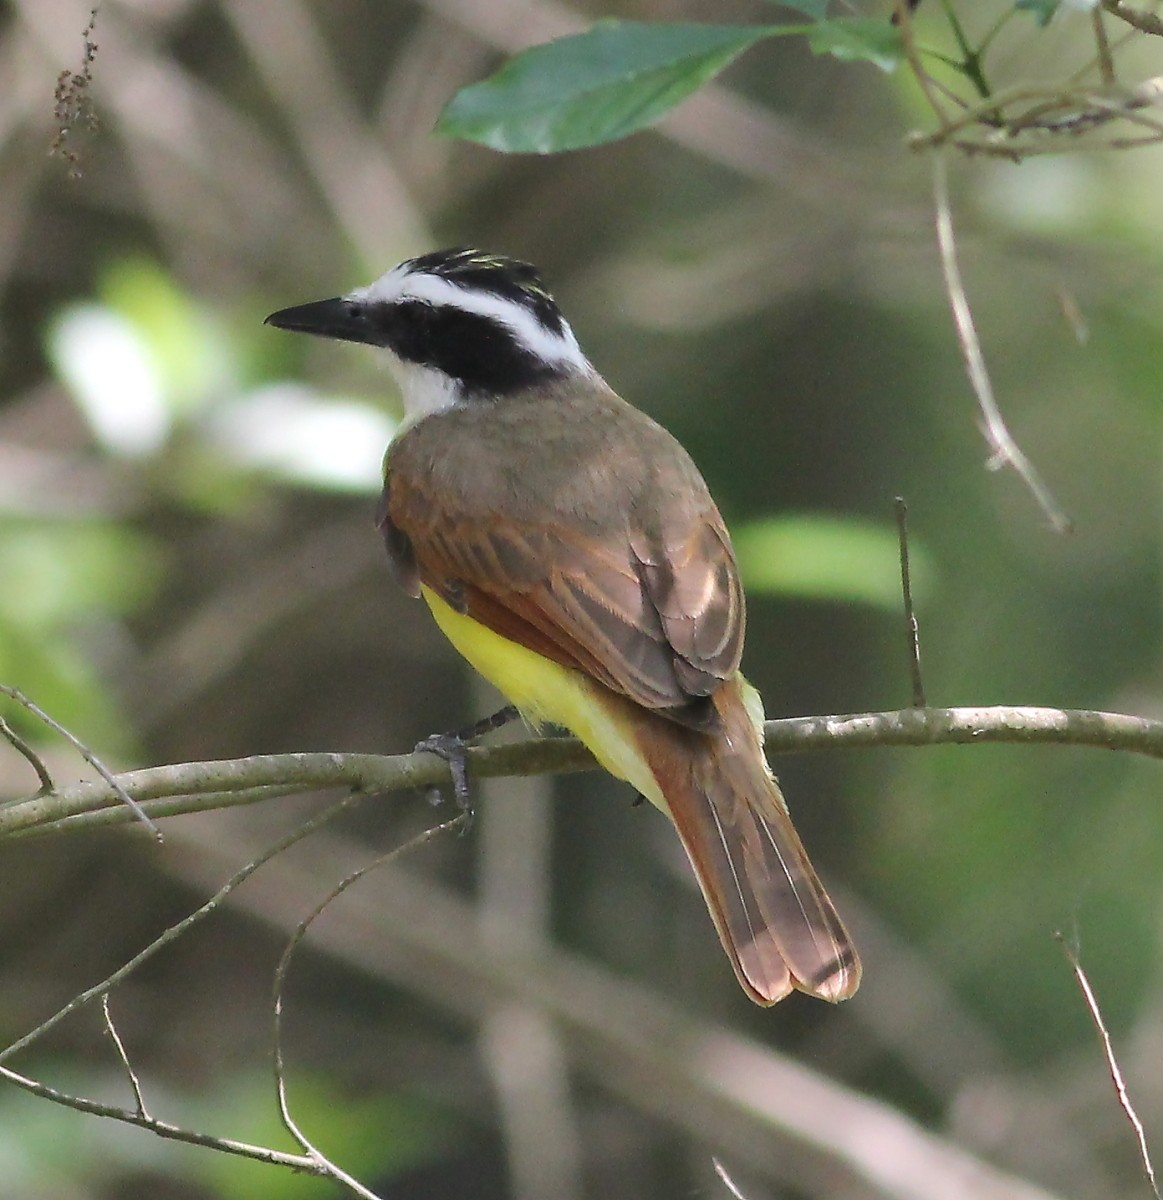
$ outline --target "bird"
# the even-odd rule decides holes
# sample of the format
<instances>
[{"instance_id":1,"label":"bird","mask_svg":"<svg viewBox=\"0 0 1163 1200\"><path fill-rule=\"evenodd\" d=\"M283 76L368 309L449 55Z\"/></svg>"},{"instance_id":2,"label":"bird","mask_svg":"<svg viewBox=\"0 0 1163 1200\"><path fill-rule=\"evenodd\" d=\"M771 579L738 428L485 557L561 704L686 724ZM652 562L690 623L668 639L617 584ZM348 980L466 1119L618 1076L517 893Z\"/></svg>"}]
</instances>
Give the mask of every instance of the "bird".
<instances>
[{"instance_id":1,"label":"bird","mask_svg":"<svg viewBox=\"0 0 1163 1200\"><path fill-rule=\"evenodd\" d=\"M406 259L366 287L274 312L265 321L279 329L369 345L382 351L402 395L405 414L385 454L384 485L377 518L395 579L407 594L424 600L447 640L537 728L547 723L573 732L609 773L627 782L673 821L739 985L750 999L767 1007L796 990L834 1003L852 996L862 978L859 955L806 853L763 751L763 701L741 672L746 602L729 533L701 473L680 443L654 419L619 396L592 365L535 267L518 259L458 246Z\"/></svg>"}]
</instances>

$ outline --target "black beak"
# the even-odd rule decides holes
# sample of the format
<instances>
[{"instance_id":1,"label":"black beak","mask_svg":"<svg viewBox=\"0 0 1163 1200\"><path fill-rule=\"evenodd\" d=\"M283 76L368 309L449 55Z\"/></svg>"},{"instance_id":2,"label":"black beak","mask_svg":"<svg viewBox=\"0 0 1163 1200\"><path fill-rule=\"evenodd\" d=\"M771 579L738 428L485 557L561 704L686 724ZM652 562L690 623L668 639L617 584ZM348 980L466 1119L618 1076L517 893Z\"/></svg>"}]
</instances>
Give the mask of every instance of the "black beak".
<instances>
[{"instance_id":1,"label":"black beak","mask_svg":"<svg viewBox=\"0 0 1163 1200\"><path fill-rule=\"evenodd\" d=\"M376 344L379 340L372 325L368 320L366 306L355 301L338 297L283 309L266 317L264 323L285 330L350 341Z\"/></svg>"}]
</instances>

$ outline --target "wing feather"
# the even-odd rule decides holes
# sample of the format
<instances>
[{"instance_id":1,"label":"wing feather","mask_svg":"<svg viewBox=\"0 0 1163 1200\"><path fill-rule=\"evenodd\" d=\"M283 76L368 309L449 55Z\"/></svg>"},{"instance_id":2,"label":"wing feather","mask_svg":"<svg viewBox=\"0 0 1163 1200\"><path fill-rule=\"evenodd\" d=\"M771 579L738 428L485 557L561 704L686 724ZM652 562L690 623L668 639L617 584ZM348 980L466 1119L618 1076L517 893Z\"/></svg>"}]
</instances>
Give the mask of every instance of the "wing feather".
<instances>
[{"instance_id":1,"label":"wing feather","mask_svg":"<svg viewBox=\"0 0 1163 1200\"><path fill-rule=\"evenodd\" d=\"M485 510L458 503L458 493L432 487L423 471L389 472L380 522L399 577L406 585L418 579L489 628L560 663L579 668L635 702L700 729L715 720L713 708L703 701L738 669L744 626L743 595L729 539L719 514L696 473L697 489L673 489L660 505L628 505L607 521L583 520L548 503L534 521L503 504Z\"/></svg>"},{"instance_id":2,"label":"wing feather","mask_svg":"<svg viewBox=\"0 0 1163 1200\"><path fill-rule=\"evenodd\" d=\"M671 436L611 395L568 406L566 399L539 421L512 400L492 411L470 406L423 418L392 445L381 522L400 582L417 591L422 583L495 633L604 684L612 693L604 702L620 708L684 843L725 948L746 991L760 1003L772 1003L794 987L833 1001L849 996L860 982L859 959L800 842L766 762L738 672L745 622L744 598L726 528L695 467ZM461 423L450 438L448 421Z\"/></svg>"}]
</instances>

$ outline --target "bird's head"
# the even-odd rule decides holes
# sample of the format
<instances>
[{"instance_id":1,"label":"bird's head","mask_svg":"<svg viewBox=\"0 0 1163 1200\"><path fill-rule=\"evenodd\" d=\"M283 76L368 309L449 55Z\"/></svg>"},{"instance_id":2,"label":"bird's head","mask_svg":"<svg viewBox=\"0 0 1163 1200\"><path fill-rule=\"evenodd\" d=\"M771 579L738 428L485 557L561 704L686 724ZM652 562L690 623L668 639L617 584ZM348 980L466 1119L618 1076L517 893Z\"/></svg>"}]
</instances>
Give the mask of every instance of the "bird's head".
<instances>
[{"instance_id":1,"label":"bird's head","mask_svg":"<svg viewBox=\"0 0 1163 1200\"><path fill-rule=\"evenodd\" d=\"M519 260L458 247L405 260L371 284L338 297L280 310L266 318L267 323L283 329L374 345L387 351L409 411L417 415L453 404L506 395L573 374L592 371L566 321L532 265Z\"/></svg>"}]
</instances>

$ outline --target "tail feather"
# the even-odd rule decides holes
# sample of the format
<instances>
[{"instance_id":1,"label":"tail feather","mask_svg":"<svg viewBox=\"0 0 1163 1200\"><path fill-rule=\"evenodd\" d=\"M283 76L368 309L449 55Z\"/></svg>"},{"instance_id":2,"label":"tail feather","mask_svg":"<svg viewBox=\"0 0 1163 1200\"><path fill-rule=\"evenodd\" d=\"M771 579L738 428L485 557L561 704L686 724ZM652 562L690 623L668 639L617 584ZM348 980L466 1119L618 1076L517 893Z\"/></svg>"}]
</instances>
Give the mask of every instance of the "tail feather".
<instances>
[{"instance_id":1,"label":"tail feather","mask_svg":"<svg viewBox=\"0 0 1163 1200\"><path fill-rule=\"evenodd\" d=\"M744 990L759 1004L771 1005L795 989L835 1002L850 997L859 985L861 970L856 950L809 860L764 757L759 735L747 712L739 677L719 690L714 698L721 720L721 731L705 735L657 721L639 727L638 743L657 781L696 875L721 940Z\"/></svg>"}]
</instances>

